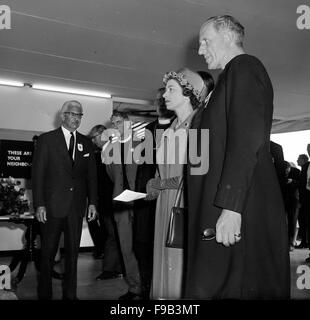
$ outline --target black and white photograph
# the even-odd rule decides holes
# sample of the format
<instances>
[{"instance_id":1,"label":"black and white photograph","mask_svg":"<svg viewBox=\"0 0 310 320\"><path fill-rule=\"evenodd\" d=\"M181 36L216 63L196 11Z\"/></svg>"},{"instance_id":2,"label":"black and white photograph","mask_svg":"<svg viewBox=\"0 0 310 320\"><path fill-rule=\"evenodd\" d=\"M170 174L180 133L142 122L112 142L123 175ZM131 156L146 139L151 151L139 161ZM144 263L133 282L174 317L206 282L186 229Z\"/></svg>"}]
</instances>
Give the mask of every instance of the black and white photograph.
<instances>
[{"instance_id":1,"label":"black and white photograph","mask_svg":"<svg viewBox=\"0 0 310 320\"><path fill-rule=\"evenodd\" d=\"M310 298L310 1L295 0L0 0L0 301L14 300L39 304L62 300L62 305L94 302L104 304L104 316L118 318L197 317L207 314L208 304L259 301L303 302Z\"/></svg>"}]
</instances>

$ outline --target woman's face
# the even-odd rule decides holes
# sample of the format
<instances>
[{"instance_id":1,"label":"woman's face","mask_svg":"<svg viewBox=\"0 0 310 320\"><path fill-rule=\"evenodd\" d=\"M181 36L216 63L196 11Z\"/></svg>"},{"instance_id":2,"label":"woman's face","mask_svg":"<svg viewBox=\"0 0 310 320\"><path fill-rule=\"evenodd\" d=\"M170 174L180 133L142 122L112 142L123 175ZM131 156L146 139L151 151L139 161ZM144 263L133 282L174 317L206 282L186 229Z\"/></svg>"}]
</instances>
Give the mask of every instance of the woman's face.
<instances>
[{"instance_id":1,"label":"woman's face","mask_svg":"<svg viewBox=\"0 0 310 320\"><path fill-rule=\"evenodd\" d=\"M168 80L168 81L166 85L166 89L163 95L168 110L172 110L174 111L180 107L186 100L188 98L184 96L182 88L176 80L172 79Z\"/></svg>"}]
</instances>

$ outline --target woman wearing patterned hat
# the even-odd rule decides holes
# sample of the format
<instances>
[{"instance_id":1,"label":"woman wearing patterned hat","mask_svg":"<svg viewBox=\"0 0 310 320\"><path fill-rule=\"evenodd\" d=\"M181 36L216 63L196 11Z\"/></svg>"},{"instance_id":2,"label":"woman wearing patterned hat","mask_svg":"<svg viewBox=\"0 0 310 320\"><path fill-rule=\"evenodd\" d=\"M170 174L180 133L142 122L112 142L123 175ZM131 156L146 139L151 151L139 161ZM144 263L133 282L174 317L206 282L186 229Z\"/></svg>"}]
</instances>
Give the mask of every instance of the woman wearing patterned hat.
<instances>
[{"instance_id":1,"label":"woman wearing patterned hat","mask_svg":"<svg viewBox=\"0 0 310 320\"><path fill-rule=\"evenodd\" d=\"M179 184L183 175L184 164L187 162L187 144L188 130L192 119L201 104L209 94L210 88L206 87L205 83L199 74L188 69L183 69L177 72L173 71L165 74L163 81L166 87L163 96L166 103L167 109L174 111L177 117L169 128L163 134L157 151L156 158L158 166L158 176L148 182L147 190L149 197L154 196L158 196L156 210L154 248L153 276L151 298L154 299L182 299L183 258L183 249L166 247L167 230L171 211L174 204ZM181 206L184 205L184 198L182 192L181 202Z\"/></svg>"}]
</instances>

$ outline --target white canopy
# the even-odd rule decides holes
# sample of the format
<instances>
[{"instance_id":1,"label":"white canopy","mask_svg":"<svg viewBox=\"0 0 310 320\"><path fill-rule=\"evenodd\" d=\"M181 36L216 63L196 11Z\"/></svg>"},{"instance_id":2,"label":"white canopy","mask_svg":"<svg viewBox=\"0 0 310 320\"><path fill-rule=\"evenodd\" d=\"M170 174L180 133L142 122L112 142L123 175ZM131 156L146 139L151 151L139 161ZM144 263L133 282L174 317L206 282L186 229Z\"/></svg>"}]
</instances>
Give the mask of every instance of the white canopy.
<instances>
[{"instance_id":1,"label":"white canopy","mask_svg":"<svg viewBox=\"0 0 310 320\"><path fill-rule=\"evenodd\" d=\"M275 93L274 132L292 131L310 129L310 107L309 103L310 89L310 30L297 28L296 22L299 15L296 10L301 4L301 0L123 0L29 0L25 1L7 0L5 2L11 9L11 30L0 30L0 69L1 77L20 80L31 83L36 82L108 91L114 96L118 97L147 100L153 100L157 88L162 86L162 77L165 72L185 66L198 70L206 69L206 64L197 53L199 28L208 17L221 14L230 14L236 17L246 28L245 48L247 53L255 55L265 64L273 83Z\"/></svg>"}]
</instances>

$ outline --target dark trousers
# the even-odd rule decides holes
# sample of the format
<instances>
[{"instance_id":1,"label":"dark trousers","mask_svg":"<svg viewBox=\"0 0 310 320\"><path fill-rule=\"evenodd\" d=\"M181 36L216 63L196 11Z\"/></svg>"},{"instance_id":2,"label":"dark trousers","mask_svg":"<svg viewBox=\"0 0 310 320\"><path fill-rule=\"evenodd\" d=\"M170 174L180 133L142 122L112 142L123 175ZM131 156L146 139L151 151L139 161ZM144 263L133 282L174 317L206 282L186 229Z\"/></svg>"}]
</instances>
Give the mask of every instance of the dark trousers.
<instances>
[{"instance_id":1,"label":"dark trousers","mask_svg":"<svg viewBox=\"0 0 310 320\"><path fill-rule=\"evenodd\" d=\"M138 263L140 272L142 289L142 294L145 299L148 299L150 295L150 291L152 278L153 268L153 250L154 244L149 242L143 242L135 241L134 246L134 250Z\"/></svg>"},{"instance_id":2,"label":"dark trousers","mask_svg":"<svg viewBox=\"0 0 310 320\"><path fill-rule=\"evenodd\" d=\"M99 214L99 218L95 220L89 221L87 221L89 230L92 240L94 244L94 249L96 253L103 253L106 239L106 234L103 217L102 219L101 214L100 212Z\"/></svg>"},{"instance_id":3,"label":"dark trousers","mask_svg":"<svg viewBox=\"0 0 310 320\"><path fill-rule=\"evenodd\" d=\"M304 205L301 205L300 209L299 210L298 220L299 226L299 236L301 239L301 244L305 245L308 243L308 239L307 223L308 225L307 218L307 214L306 209Z\"/></svg>"},{"instance_id":4,"label":"dark trousers","mask_svg":"<svg viewBox=\"0 0 310 320\"><path fill-rule=\"evenodd\" d=\"M305 225L305 229L306 239L309 250L310 250L310 198L309 201L305 204L307 205L302 206L303 214L304 212ZM309 198L310 196L310 192L309 192L308 196L309 194Z\"/></svg>"},{"instance_id":5,"label":"dark trousers","mask_svg":"<svg viewBox=\"0 0 310 320\"><path fill-rule=\"evenodd\" d=\"M77 283L77 263L82 227L83 217L78 216L72 212L64 218L58 218L48 217L46 222L41 224L42 231L41 260L41 270L38 287L38 299L48 300L52 299L52 269L60 238L62 232L64 232L65 265L65 271L63 285L63 299L76 299Z\"/></svg>"},{"instance_id":6,"label":"dark trousers","mask_svg":"<svg viewBox=\"0 0 310 320\"><path fill-rule=\"evenodd\" d=\"M102 267L103 271L109 271L121 273L125 273L124 269L122 256L120 246L117 228L114 219L111 215L106 215L103 217L104 221L104 226L106 234L106 239L104 249L104 256L103 263Z\"/></svg>"},{"instance_id":7,"label":"dark trousers","mask_svg":"<svg viewBox=\"0 0 310 320\"><path fill-rule=\"evenodd\" d=\"M127 210L118 210L114 212L114 217L117 228L119 239L122 257L124 264L126 275L125 279L128 285L128 291L137 294L141 294L141 282L138 264L133 248L133 230L132 226L133 218L132 219L133 213L129 205ZM123 204L119 205L123 207Z\"/></svg>"},{"instance_id":8,"label":"dark trousers","mask_svg":"<svg viewBox=\"0 0 310 320\"><path fill-rule=\"evenodd\" d=\"M293 244L292 241L294 237L296 228L296 219L295 215L297 206L297 201L292 201L289 203L285 203L285 208L287 216L288 230L288 234L289 244L291 245Z\"/></svg>"}]
</instances>

